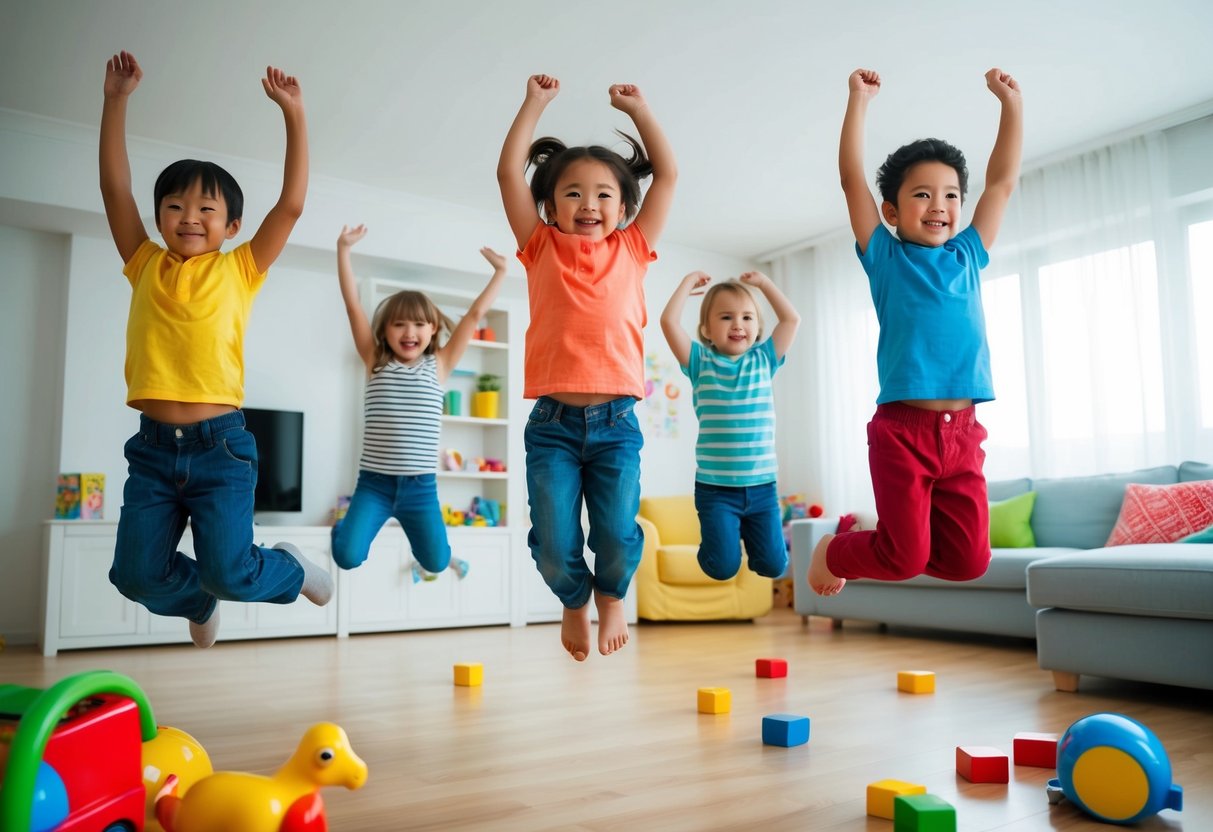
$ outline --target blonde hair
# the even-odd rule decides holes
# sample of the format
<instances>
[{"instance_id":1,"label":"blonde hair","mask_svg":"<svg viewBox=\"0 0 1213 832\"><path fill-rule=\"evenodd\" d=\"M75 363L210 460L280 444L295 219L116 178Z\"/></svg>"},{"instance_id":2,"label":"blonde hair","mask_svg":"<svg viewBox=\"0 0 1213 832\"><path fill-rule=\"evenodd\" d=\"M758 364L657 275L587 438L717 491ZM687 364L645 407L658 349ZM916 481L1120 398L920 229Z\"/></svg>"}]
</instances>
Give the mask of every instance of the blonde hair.
<instances>
[{"instance_id":1,"label":"blonde hair","mask_svg":"<svg viewBox=\"0 0 1213 832\"><path fill-rule=\"evenodd\" d=\"M449 333L453 331L454 324L427 295L416 290L402 290L390 296L381 302L374 313L372 327L375 349L372 372L377 372L387 365L395 355L386 340L385 329L390 322L402 320L411 321L425 321L434 326L434 334L423 354L433 354L437 350L439 333L444 329Z\"/></svg>"},{"instance_id":2,"label":"blonde hair","mask_svg":"<svg viewBox=\"0 0 1213 832\"><path fill-rule=\"evenodd\" d=\"M755 342L761 341L764 329L764 323L761 306L748 286L737 280L728 280L711 286L704 295L701 305L698 332L699 339L704 345L715 348L706 332L709 323L712 304L719 294L726 293L745 297L753 302L756 316L759 326Z\"/></svg>"}]
</instances>

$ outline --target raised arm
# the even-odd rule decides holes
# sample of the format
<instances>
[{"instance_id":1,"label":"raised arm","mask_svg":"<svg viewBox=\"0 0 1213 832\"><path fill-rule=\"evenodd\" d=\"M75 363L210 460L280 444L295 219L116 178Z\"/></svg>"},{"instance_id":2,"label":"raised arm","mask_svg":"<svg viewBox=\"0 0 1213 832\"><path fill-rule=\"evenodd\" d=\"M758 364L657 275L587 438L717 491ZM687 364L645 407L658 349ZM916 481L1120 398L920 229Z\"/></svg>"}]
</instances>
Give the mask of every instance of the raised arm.
<instances>
[{"instance_id":1,"label":"raised arm","mask_svg":"<svg viewBox=\"0 0 1213 832\"><path fill-rule=\"evenodd\" d=\"M777 316L777 323L770 335L777 357L781 358L786 354L793 342L801 320L800 315L789 300L768 276L761 272L751 271L740 276L740 281L761 290Z\"/></svg>"},{"instance_id":2,"label":"raised arm","mask_svg":"<svg viewBox=\"0 0 1213 832\"><path fill-rule=\"evenodd\" d=\"M857 69L848 78L849 95L840 138L839 165L841 184L846 199L851 227L860 250L865 251L873 233L881 222L878 207L867 183L864 168L864 131L868 104L879 92L881 80L877 72L866 69Z\"/></svg>"},{"instance_id":3,"label":"raised arm","mask_svg":"<svg viewBox=\"0 0 1213 832\"><path fill-rule=\"evenodd\" d=\"M520 250L525 247L540 220L539 214L525 175L529 151L540 116L546 107L559 91L559 80L549 75L534 75L528 79L525 99L506 136L498 163L497 178L507 218Z\"/></svg>"},{"instance_id":4,"label":"raised arm","mask_svg":"<svg viewBox=\"0 0 1213 832\"><path fill-rule=\"evenodd\" d=\"M449 338L443 346L436 350L439 383L444 383L463 355L479 322L489 311L499 292L506 275L506 258L489 247L480 248L480 253L493 268L493 273L485 287L456 325Z\"/></svg>"},{"instance_id":5,"label":"raised arm","mask_svg":"<svg viewBox=\"0 0 1213 832\"><path fill-rule=\"evenodd\" d=\"M280 255L296 222L303 212L309 173L307 131L301 89L297 79L274 67L267 67L266 77L261 80L267 96L282 108L286 131L286 148L282 189L278 200L268 213L250 243L252 255L259 270L268 270Z\"/></svg>"},{"instance_id":6,"label":"raised arm","mask_svg":"<svg viewBox=\"0 0 1213 832\"><path fill-rule=\"evenodd\" d=\"M353 228L344 226L337 240L338 275L340 288L356 349L369 373L373 366L376 352L373 333L365 312L359 300L354 272L350 253L353 246L364 237L367 232L365 225L359 225Z\"/></svg>"},{"instance_id":7,"label":"raised arm","mask_svg":"<svg viewBox=\"0 0 1213 832\"><path fill-rule=\"evenodd\" d=\"M682 324L682 315L687 299L694 294L702 294L701 289L711 281L711 277L702 271L693 271L684 277L672 295L661 315L661 327L672 352L681 367L688 367L691 348L693 339L689 336Z\"/></svg>"},{"instance_id":8,"label":"raised arm","mask_svg":"<svg viewBox=\"0 0 1213 832\"><path fill-rule=\"evenodd\" d=\"M100 130L99 155L100 189L113 240L125 264L148 236L132 192L131 173L126 144L126 112L129 95L136 89L142 77L142 71L133 55L124 51L111 57L107 63L104 85L104 99Z\"/></svg>"},{"instance_id":9,"label":"raised arm","mask_svg":"<svg viewBox=\"0 0 1213 832\"><path fill-rule=\"evenodd\" d=\"M988 164L984 189L974 210L972 223L980 236L984 247L988 250L997 236L1011 195L1018 179L1022 153L1023 127L1022 98L1019 86L1011 76L997 68L992 68L985 75L987 86L1001 103L1001 114L997 136Z\"/></svg>"},{"instance_id":10,"label":"raised arm","mask_svg":"<svg viewBox=\"0 0 1213 832\"><path fill-rule=\"evenodd\" d=\"M635 220L650 245L655 247L664 229L672 203L678 172L673 150L639 88L631 84L615 84L609 90L612 106L630 116L652 165L652 179Z\"/></svg>"}]
</instances>

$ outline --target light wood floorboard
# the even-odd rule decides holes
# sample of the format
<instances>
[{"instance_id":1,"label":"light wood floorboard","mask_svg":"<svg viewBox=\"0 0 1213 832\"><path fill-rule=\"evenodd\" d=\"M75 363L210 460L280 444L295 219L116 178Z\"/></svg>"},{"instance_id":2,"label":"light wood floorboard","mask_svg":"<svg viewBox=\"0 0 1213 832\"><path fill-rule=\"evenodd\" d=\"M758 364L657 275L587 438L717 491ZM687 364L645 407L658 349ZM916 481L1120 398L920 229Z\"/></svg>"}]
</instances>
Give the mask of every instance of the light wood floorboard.
<instances>
[{"instance_id":1,"label":"light wood floorboard","mask_svg":"<svg viewBox=\"0 0 1213 832\"><path fill-rule=\"evenodd\" d=\"M1037 669L1032 642L1010 639L966 638L853 624L834 631L828 622L779 611L755 623L640 624L622 653L577 664L560 651L558 625L226 643L206 651L173 647L66 652L47 660L28 647L0 652L0 681L43 687L82 669L111 669L134 677L148 693L158 721L190 732L206 747L216 768L270 773L288 757L308 724L327 720L342 724L371 773L362 791L325 790L331 830L646 830L820 830L892 832L893 822L865 816L865 786L885 777L917 782L955 805L963 831L1109 830L1068 804L1050 807L1044 793L1047 770L1015 766L1009 785L970 784L954 772L956 745L995 746L1009 753L1017 731L1062 731L1077 718L1100 710L1126 713L1153 728L1168 749L1176 782L1185 788L1184 812L1165 811L1135 827L1144 830L1213 830L1213 693L1084 677L1079 693L1055 692L1051 674ZM782 711L811 717L811 740L788 750L761 744L761 717ZM929 669L938 675L935 695L912 695L895 690L898 669ZM696 689L707 685L730 688L732 712L715 716L696 713ZM484 663L484 686L464 689L452 685L452 664L463 660ZM755 679L755 657L787 658L791 672L786 679Z\"/></svg>"}]
</instances>

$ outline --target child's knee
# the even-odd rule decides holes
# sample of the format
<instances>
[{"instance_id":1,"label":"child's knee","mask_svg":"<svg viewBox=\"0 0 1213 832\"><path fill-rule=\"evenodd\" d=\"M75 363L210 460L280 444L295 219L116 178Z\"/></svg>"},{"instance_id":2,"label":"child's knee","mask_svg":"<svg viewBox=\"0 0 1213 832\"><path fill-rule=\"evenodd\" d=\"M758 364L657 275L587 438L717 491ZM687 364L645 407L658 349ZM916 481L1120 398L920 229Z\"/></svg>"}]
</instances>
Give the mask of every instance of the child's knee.
<instances>
[{"instance_id":1,"label":"child's knee","mask_svg":"<svg viewBox=\"0 0 1213 832\"><path fill-rule=\"evenodd\" d=\"M138 602L146 598L154 592L163 583L151 576L143 570L131 568L122 561L115 560L108 574L110 583L125 597Z\"/></svg>"},{"instance_id":2,"label":"child's knee","mask_svg":"<svg viewBox=\"0 0 1213 832\"><path fill-rule=\"evenodd\" d=\"M368 551L364 549L360 551L356 548L334 540L332 547L332 554L333 560L340 569L351 570L357 568L367 559Z\"/></svg>"}]
</instances>

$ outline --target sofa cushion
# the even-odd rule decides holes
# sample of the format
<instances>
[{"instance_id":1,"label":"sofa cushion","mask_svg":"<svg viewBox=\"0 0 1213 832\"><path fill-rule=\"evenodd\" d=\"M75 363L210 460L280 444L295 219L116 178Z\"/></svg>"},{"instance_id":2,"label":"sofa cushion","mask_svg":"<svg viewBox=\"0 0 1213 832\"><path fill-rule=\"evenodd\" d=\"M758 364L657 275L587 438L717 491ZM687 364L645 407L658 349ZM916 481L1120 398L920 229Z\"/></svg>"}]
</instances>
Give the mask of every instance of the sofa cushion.
<instances>
[{"instance_id":1,"label":"sofa cushion","mask_svg":"<svg viewBox=\"0 0 1213 832\"><path fill-rule=\"evenodd\" d=\"M639 514L653 523L659 534L661 544L698 544L700 540L700 525L692 495L656 497L641 498L639 508Z\"/></svg>"},{"instance_id":2,"label":"sofa cushion","mask_svg":"<svg viewBox=\"0 0 1213 832\"><path fill-rule=\"evenodd\" d=\"M1031 522L1037 545L1043 547L1060 547L1082 549L1095 549L1103 547L1115 523L1123 501L1125 487L1128 483L1169 484L1178 482L1178 469L1174 466L1162 466L1126 473L1097 476L1034 480L1031 487L1037 494Z\"/></svg>"},{"instance_id":3,"label":"sofa cushion","mask_svg":"<svg viewBox=\"0 0 1213 832\"><path fill-rule=\"evenodd\" d=\"M1117 547L1051 557L1036 561L1028 567L1028 603L1037 608L1052 607L1122 615L1213 620L1213 544L1181 545L1170 544L1148 544Z\"/></svg>"},{"instance_id":4,"label":"sofa cushion","mask_svg":"<svg viewBox=\"0 0 1213 832\"><path fill-rule=\"evenodd\" d=\"M698 544L693 545L674 545L658 547L657 554L658 576L660 583L674 585L711 585L720 583L704 573L697 560Z\"/></svg>"},{"instance_id":5,"label":"sofa cushion","mask_svg":"<svg viewBox=\"0 0 1213 832\"><path fill-rule=\"evenodd\" d=\"M1037 560L1076 551L1068 548L1054 549L1028 548L993 549L990 564L985 574L979 578L969 581L949 581L925 575L921 575L899 582L879 582L909 586L923 586L952 588L960 590L977 589L1004 590L1024 589L1027 585L1026 570L1029 564ZM856 579L867 582L871 579Z\"/></svg>"},{"instance_id":6,"label":"sofa cushion","mask_svg":"<svg viewBox=\"0 0 1213 832\"><path fill-rule=\"evenodd\" d=\"M1030 491L1004 500L994 501L989 504L989 530L991 547L1000 548L1023 548L1036 546L1030 523L1033 506L1036 498L1035 492Z\"/></svg>"},{"instance_id":7,"label":"sofa cushion","mask_svg":"<svg viewBox=\"0 0 1213 832\"><path fill-rule=\"evenodd\" d=\"M1177 542L1186 543L1213 543L1213 526L1183 538Z\"/></svg>"},{"instance_id":8,"label":"sofa cushion","mask_svg":"<svg viewBox=\"0 0 1213 832\"><path fill-rule=\"evenodd\" d=\"M1188 482L1202 480L1213 480L1213 465L1191 461L1186 461L1179 466L1178 473L1178 478L1180 482Z\"/></svg>"},{"instance_id":9,"label":"sofa cushion","mask_svg":"<svg viewBox=\"0 0 1213 832\"><path fill-rule=\"evenodd\" d=\"M1006 500L1030 491L1032 487L1032 482L1028 477L1010 480L992 481L987 483L987 499L992 502Z\"/></svg>"},{"instance_id":10,"label":"sofa cushion","mask_svg":"<svg viewBox=\"0 0 1213 832\"><path fill-rule=\"evenodd\" d=\"M1197 481L1170 485L1150 485L1131 483L1126 486L1125 497L1117 522L1108 539L1106 546L1116 546L1128 544L1172 543L1187 535L1195 533L1213 524L1213 481Z\"/></svg>"}]
</instances>

